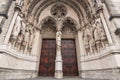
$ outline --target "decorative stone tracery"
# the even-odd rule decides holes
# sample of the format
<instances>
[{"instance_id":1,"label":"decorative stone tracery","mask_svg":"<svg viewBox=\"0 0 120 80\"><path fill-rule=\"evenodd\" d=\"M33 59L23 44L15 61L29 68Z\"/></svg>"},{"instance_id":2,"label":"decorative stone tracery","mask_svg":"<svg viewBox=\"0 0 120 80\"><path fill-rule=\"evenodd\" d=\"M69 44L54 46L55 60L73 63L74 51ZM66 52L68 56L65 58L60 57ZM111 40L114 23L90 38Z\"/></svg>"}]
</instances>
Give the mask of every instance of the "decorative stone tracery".
<instances>
[{"instance_id":1,"label":"decorative stone tracery","mask_svg":"<svg viewBox=\"0 0 120 80\"><path fill-rule=\"evenodd\" d=\"M77 24L75 21L76 20L71 19L73 18L68 17L64 19L62 29L62 33L65 34L76 34L77 32L76 28Z\"/></svg>"},{"instance_id":2,"label":"decorative stone tracery","mask_svg":"<svg viewBox=\"0 0 120 80\"><path fill-rule=\"evenodd\" d=\"M55 4L51 9L51 13L53 17L58 18L62 18L66 16L67 14L67 9L63 4L57 3L59 4Z\"/></svg>"},{"instance_id":3,"label":"decorative stone tracery","mask_svg":"<svg viewBox=\"0 0 120 80\"><path fill-rule=\"evenodd\" d=\"M48 17L43 20L42 19L41 26L42 26L41 29L42 30L41 33L44 34L54 34L56 31L56 23L55 19L49 16Z\"/></svg>"}]
</instances>

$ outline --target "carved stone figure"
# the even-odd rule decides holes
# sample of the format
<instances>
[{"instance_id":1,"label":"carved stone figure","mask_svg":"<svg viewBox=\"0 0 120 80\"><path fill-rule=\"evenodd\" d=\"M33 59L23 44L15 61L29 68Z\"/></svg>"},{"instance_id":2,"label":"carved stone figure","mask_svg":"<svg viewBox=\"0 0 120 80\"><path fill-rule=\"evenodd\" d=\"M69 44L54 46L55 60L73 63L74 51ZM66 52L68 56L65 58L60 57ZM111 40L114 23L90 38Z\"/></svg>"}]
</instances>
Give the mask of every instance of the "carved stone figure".
<instances>
[{"instance_id":1,"label":"carved stone figure","mask_svg":"<svg viewBox=\"0 0 120 80\"><path fill-rule=\"evenodd\" d=\"M22 23L22 18L19 16L18 16L15 23L12 34L11 35L10 42L13 44L11 45L15 45L18 35L21 29Z\"/></svg>"},{"instance_id":2,"label":"carved stone figure","mask_svg":"<svg viewBox=\"0 0 120 80\"><path fill-rule=\"evenodd\" d=\"M56 34L56 42L57 46L61 46L61 38L62 34L61 31L58 31Z\"/></svg>"},{"instance_id":3,"label":"carved stone figure","mask_svg":"<svg viewBox=\"0 0 120 80\"><path fill-rule=\"evenodd\" d=\"M89 46L90 37L91 35L89 34L91 34L89 29L88 26L87 26L84 31L83 35L83 39L85 47L86 52L87 56L90 52L90 44Z\"/></svg>"},{"instance_id":4,"label":"carved stone figure","mask_svg":"<svg viewBox=\"0 0 120 80\"><path fill-rule=\"evenodd\" d=\"M22 47L23 49L21 50L25 51L26 54L28 46L29 45L30 35L29 29L29 25L28 23L25 29L24 39L22 43Z\"/></svg>"},{"instance_id":5,"label":"carved stone figure","mask_svg":"<svg viewBox=\"0 0 120 80\"><path fill-rule=\"evenodd\" d=\"M93 18L94 14L93 16L92 6L91 8L90 4L86 4L87 13L88 17L87 15L88 20L94 19Z\"/></svg>"},{"instance_id":6,"label":"carved stone figure","mask_svg":"<svg viewBox=\"0 0 120 80\"><path fill-rule=\"evenodd\" d=\"M93 30L94 30L92 25L91 24L89 25L90 29L89 27L90 32L89 35L90 33L89 37L90 35L89 41L90 53L92 54L96 52L95 43L95 41L93 35Z\"/></svg>"},{"instance_id":7,"label":"carved stone figure","mask_svg":"<svg viewBox=\"0 0 120 80\"><path fill-rule=\"evenodd\" d=\"M18 40L17 38L16 47L19 49L17 50L21 50L22 44L22 42L24 38L25 30L25 25L26 27L25 23L22 22L22 26L20 31L18 35Z\"/></svg>"},{"instance_id":8,"label":"carved stone figure","mask_svg":"<svg viewBox=\"0 0 120 80\"><path fill-rule=\"evenodd\" d=\"M100 35L100 27L97 27L95 24L94 29L94 37L96 46L97 48L98 53L99 52L101 47L101 42L100 38L101 40Z\"/></svg>"},{"instance_id":9,"label":"carved stone figure","mask_svg":"<svg viewBox=\"0 0 120 80\"><path fill-rule=\"evenodd\" d=\"M28 49L30 53L31 51L34 40L35 34L34 33L35 31L33 26L31 25L29 29L30 33L30 37Z\"/></svg>"},{"instance_id":10,"label":"carved stone figure","mask_svg":"<svg viewBox=\"0 0 120 80\"><path fill-rule=\"evenodd\" d=\"M99 27L99 33L102 46L103 47L105 47L108 43L108 42L105 32L103 28L103 26L100 19L98 19L96 23L96 26Z\"/></svg>"}]
</instances>

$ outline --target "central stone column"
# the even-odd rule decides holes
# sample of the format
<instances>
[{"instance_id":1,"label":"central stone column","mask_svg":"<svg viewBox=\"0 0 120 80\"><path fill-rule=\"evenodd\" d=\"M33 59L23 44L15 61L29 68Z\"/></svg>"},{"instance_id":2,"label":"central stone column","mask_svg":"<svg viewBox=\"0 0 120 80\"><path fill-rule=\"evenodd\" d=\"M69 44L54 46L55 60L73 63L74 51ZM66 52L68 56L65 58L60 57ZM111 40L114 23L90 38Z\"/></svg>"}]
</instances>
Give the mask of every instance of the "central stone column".
<instances>
[{"instance_id":1,"label":"central stone column","mask_svg":"<svg viewBox=\"0 0 120 80\"><path fill-rule=\"evenodd\" d=\"M57 33L56 34L56 46L57 50L56 48L56 54L55 67L55 78L63 78L62 64L63 60L62 62L61 48L61 38L62 34L60 30L58 29ZM60 25L61 23L60 24L58 20L57 27L60 28L62 26ZM60 22L61 22L61 21L60 20Z\"/></svg>"}]
</instances>

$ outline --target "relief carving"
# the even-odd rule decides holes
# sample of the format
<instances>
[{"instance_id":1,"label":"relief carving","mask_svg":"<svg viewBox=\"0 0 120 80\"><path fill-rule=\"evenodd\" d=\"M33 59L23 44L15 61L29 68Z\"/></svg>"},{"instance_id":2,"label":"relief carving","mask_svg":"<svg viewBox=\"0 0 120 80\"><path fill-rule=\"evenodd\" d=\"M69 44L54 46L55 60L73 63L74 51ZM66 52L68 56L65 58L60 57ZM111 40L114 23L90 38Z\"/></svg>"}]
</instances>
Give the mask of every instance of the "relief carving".
<instances>
[{"instance_id":1,"label":"relief carving","mask_svg":"<svg viewBox=\"0 0 120 80\"><path fill-rule=\"evenodd\" d=\"M28 53L28 52L31 53L31 51L34 39L35 33L34 35L35 30L33 25L29 23L25 24L24 20L19 16L18 16L15 23L12 33L11 32L10 42L16 49L23 52Z\"/></svg>"},{"instance_id":2,"label":"relief carving","mask_svg":"<svg viewBox=\"0 0 120 80\"><path fill-rule=\"evenodd\" d=\"M87 56L90 52L90 46L89 41L90 43L91 33L88 25L84 30L83 33L83 39L86 52Z\"/></svg>"},{"instance_id":3,"label":"relief carving","mask_svg":"<svg viewBox=\"0 0 120 80\"><path fill-rule=\"evenodd\" d=\"M87 25L83 30L83 39L86 52L86 55L94 54L100 52L101 50L102 49L107 47L108 43L108 42L104 29L100 18L97 18L99 19L95 19L97 20L92 24Z\"/></svg>"},{"instance_id":4,"label":"relief carving","mask_svg":"<svg viewBox=\"0 0 120 80\"><path fill-rule=\"evenodd\" d=\"M97 26L99 30L100 40L103 48L104 47L108 45L108 41L106 35L106 34L101 21L99 17L96 21L96 26Z\"/></svg>"}]
</instances>

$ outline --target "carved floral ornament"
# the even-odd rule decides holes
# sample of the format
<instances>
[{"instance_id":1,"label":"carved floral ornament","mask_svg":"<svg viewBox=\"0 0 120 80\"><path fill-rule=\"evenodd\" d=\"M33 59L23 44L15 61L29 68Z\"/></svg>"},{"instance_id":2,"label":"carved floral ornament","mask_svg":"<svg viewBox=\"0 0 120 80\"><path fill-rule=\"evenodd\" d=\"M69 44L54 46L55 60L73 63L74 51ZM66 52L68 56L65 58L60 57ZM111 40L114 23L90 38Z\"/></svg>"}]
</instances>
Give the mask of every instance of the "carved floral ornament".
<instances>
[{"instance_id":1,"label":"carved floral ornament","mask_svg":"<svg viewBox=\"0 0 120 80\"><path fill-rule=\"evenodd\" d=\"M63 5L59 3L58 5L58 3L54 5L53 6L51 9L51 13L53 17L58 18L62 18L66 16L67 14L67 8Z\"/></svg>"}]
</instances>

